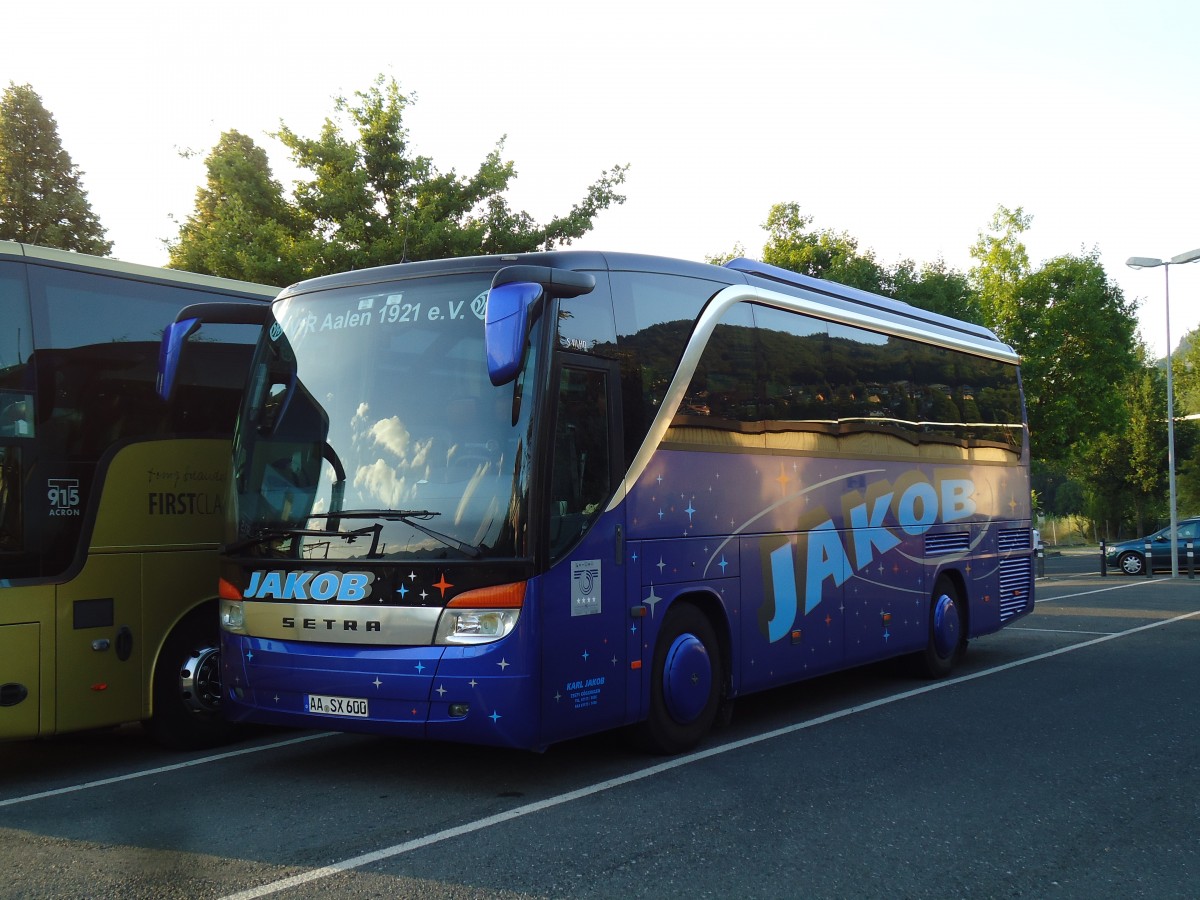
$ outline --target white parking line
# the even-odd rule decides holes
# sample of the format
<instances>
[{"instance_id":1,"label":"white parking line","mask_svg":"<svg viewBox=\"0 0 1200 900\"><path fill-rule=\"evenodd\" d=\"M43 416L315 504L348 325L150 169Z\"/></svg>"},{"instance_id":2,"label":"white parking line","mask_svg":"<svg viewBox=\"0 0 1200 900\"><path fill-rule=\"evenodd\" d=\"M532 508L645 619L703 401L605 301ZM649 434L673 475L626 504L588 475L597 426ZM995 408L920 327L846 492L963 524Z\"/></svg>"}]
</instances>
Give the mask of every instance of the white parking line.
<instances>
[{"instance_id":1,"label":"white parking line","mask_svg":"<svg viewBox=\"0 0 1200 900\"><path fill-rule=\"evenodd\" d=\"M1076 635L1112 635L1118 633L1110 632L1076 631L1065 629L1052 629L1030 628L1019 626L1011 626L1005 630L1013 631L1017 631L1047 633Z\"/></svg>"},{"instance_id":2,"label":"white parking line","mask_svg":"<svg viewBox=\"0 0 1200 900\"><path fill-rule=\"evenodd\" d=\"M963 676L938 682L842 710L752 737L724 744L658 764L632 773L582 788L383 849L358 856L226 896L221 900L253 900L392 858L441 842L466 835L632 783L687 765L900 701L1112 640L1199 616L1200 610L1043 653Z\"/></svg>"},{"instance_id":3,"label":"white parking line","mask_svg":"<svg viewBox=\"0 0 1200 900\"><path fill-rule=\"evenodd\" d=\"M1035 604L1053 601L1062 600L1125 589L1153 584L1169 583L1173 579L1167 578L1159 578L1091 590L1043 598L1035 600Z\"/></svg>"},{"instance_id":4,"label":"white parking line","mask_svg":"<svg viewBox=\"0 0 1200 900\"><path fill-rule=\"evenodd\" d=\"M336 732L326 732L303 736L269 744L220 753L184 762L135 772L23 796L0 800L0 808L40 799L62 795L150 776L184 769L209 763L333 736Z\"/></svg>"}]
</instances>

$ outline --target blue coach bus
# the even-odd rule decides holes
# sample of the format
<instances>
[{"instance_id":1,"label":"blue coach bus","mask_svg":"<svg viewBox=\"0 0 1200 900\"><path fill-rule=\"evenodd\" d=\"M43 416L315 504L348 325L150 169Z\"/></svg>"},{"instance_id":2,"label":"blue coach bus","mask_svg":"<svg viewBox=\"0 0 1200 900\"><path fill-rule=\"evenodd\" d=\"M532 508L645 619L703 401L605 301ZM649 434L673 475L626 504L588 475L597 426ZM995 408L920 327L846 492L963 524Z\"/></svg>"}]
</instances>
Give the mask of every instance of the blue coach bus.
<instances>
[{"instance_id":1,"label":"blue coach bus","mask_svg":"<svg viewBox=\"0 0 1200 900\"><path fill-rule=\"evenodd\" d=\"M738 695L902 654L936 678L949 673L971 638L996 631L1033 609L1028 437L1016 354L987 330L867 293L740 258L721 267L637 255L562 251L401 264L313 279L288 288L275 301L258 344L235 436L233 480L220 584L224 710L237 720L537 749L588 733L632 724L657 752L679 752L695 745Z\"/></svg>"}]
</instances>

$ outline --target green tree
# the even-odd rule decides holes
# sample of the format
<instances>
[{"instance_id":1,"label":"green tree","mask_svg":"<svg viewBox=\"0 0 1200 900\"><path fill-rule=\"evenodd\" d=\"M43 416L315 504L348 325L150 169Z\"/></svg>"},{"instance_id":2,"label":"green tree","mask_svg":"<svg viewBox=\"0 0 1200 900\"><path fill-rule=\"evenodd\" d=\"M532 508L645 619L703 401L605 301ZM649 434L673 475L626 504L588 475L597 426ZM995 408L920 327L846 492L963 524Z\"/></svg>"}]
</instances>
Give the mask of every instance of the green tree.
<instances>
[{"instance_id":1,"label":"green tree","mask_svg":"<svg viewBox=\"0 0 1200 900\"><path fill-rule=\"evenodd\" d=\"M1134 505L1128 479L1130 473L1129 458L1120 431L1112 431L1093 436L1087 443L1075 447L1075 461L1072 467L1081 477L1066 483L1079 485L1083 498L1081 511L1098 526L1098 533L1106 539L1116 539L1127 533L1121 529L1126 520L1132 520L1129 514ZM1134 528L1137 534L1145 532Z\"/></svg>"},{"instance_id":2,"label":"green tree","mask_svg":"<svg viewBox=\"0 0 1200 900\"><path fill-rule=\"evenodd\" d=\"M1109 392L1108 403L1109 413L1100 431L1081 437L1073 449L1070 467L1074 481L1082 485L1089 500L1089 514L1110 527L1105 532L1111 537L1111 527L1127 520L1136 534L1145 534L1163 509L1168 479L1166 384L1163 372L1143 359L1143 363Z\"/></svg>"},{"instance_id":3,"label":"green tree","mask_svg":"<svg viewBox=\"0 0 1200 900\"><path fill-rule=\"evenodd\" d=\"M1185 334L1172 355L1172 368L1174 385L1179 404L1175 412L1180 416L1200 413L1200 328Z\"/></svg>"},{"instance_id":4,"label":"green tree","mask_svg":"<svg viewBox=\"0 0 1200 900\"><path fill-rule=\"evenodd\" d=\"M746 253L746 248L740 241L735 243L730 250L718 254L706 255L704 258L705 262L714 265L720 266L734 259L745 257Z\"/></svg>"},{"instance_id":5,"label":"green tree","mask_svg":"<svg viewBox=\"0 0 1200 900\"><path fill-rule=\"evenodd\" d=\"M802 213L798 203L788 202L773 205L763 226L768 232L768 239L763 249L762 261L805 275L822 278L877 293L884 291L888 273L877 262L872 251L860 253L857 241L844 232L838 233L831 230L811 230L812 217Z\"/></svg>"},{"instance_id":6,"label":"green tree","mask_svg":"<svg viewBox=\"0 0 1200 900\"><path fill-rule=\"evenodd\" d=\"M20 85L11 82L0 97L0 238L99 255L110 254L112 246L91 207L81 183L82 173L62 146L55 118L45 107L40 96L28 84Z\"/></svg>"},{"instance_id":7,"label":"green tree","mask_svg":"<svg viewBox=\"0 0 1200 900\"><path fill-rule=\"evenodd\" d=\"M264 284L286 285L300 279L307 272L303 260L317 251L316 238L304 234L298 215L286 201L280 183L273 178L266 153L248 137L236 131L225 132L206 160L207 185L197 190L195 210L180 228L178 238L168 244L169 266L189 271L226 276Z\"/></svg>"},{"instance_id":8,"label":"green tree","mask_svg":"<svg viewBox=\"0 0 1200 900\"><path fill-rule=\"evenodd\" d=\"M1020 236L1030 227L1032 215L1026 215L1021 207L1011 210L1001 204L993 215L987 232L981 232L969 251L978 264L970 269L968 274L978 292L985 323L994 329L1001 338L1011 343L1011 337L1005 330L1018 316L1016 293L1019 285L1031 272L1028 256Z\"/></svg>"},{"instance_id":9,"label":"green tree","mask_svg":"<svg viewBox=\"0 0 1200 900\"><path fill-rule=\"evenodd\" d=\"M311 176L295 184L294 208L302 233L319 237L319 251L308 261L309 275L404 261L486 253L528 252L570 243L591 229L597 213L626 199L616 191L624 180L628 166L616 166L602 174L570 212L539 225L527 212L511 210L505 194L516 173L514 163L502 159L503 137L470 177L437 170L432 159L412 153L403 114L414 98L403 94L395 81L379 77L369 90L355 93L356 102L339 96L335 101L335 117L326 120L317 138L304 138L282 123L276 136L291 151L294 162Z\"/></svg>"},{"instance_id":10,"label":"green tree","mask_svg":"<svg viewBox=\"0 0 1200 900\"><path fill-rule=\"evenodd\" d=\"M1200 432L1195 421L1177 421L1176 426L1177 492L1178 509L1180 517L1200 514Z\"/></svg>"},{"instance_id":11,"label":"green tree","mask_svg":"<svg viewBox=\"0 0 1200 900\"><path fill-rule=\"evenodd\" d=\"M944 260L940 259L933 263L925 263L918 268L912 260L904 260L893 269L889 276L890 287L888 293L894 298L926 310L981 325L984 320L979 294L972 286L966 275L949 267Z\"/></svg>"},{"instance_id":12,"label":"green tree","mask_svg":"<svg viewBox=\"0 0 1200 900\"><path fill-rule=\"evenodd\" d=\"M1166 384L1163 374L1158 368L1146 366L1132 375L1126 388L1130 413L1127 433L1127 448L1130 466L1129 483L1142 498L1158 495L1167 487L1168 443Z\"/></svg>"},{"instance_id":13,"label":"green tree","mask_svg":"<svg viewBox=\"0 0 1200 900\"><path fill-rule=\"evenodd\" d=\"M1011 302L999 310L1001 317L994 325L1022 356L1022 372L1034 455L1047 462L1066 461L1073 443L1085 436L1103 433L1111 417L1113 384L1122 384L1139 366L1134 303L1126 301L1120 287L1109 281L1095 253L1084 256L1063 256L1048 261L1041 269L1014 283Z\"/></svg>"},{"instance_id":14,"label":"green tree","mask_svg":"<svg viewBox=\"0 0 1200 900\"><path fill-rule=\"evenodd\" d=\"M1136 529L1140 533L1146 533L1146 516L1165 493L1168 483L1168 444L1166 384L1163 372L1156 367L1145 366L1130 376L1125 386L1124 391L1129 412L1127 428L1122 436L1128 462L1128 472L1125 479L1129 486Z\"/></svg>"}]
</instances>

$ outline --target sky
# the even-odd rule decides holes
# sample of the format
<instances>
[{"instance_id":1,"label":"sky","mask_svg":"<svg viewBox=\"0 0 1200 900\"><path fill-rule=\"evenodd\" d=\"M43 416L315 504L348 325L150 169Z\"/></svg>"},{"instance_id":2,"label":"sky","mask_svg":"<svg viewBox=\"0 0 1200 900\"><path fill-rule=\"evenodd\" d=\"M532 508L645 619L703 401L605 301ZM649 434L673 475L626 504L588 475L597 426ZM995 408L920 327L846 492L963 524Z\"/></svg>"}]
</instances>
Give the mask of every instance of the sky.
<instances>
[{"instance_id":1,"label":"sky","mask_svg":"<svg viewBox=\"0 0 1200 900\"><path fill-rule=\"evenodd\" d=\"M268 152L275 176L288 188L298 173L272 133L283 123L302 136L315 136L334 111L334 98L367 89L382 74L418 99L405 116L413 147L443 171L471 174L500 139L517 172L508 201L543 222L568 211L604 170L629 163L624 204L603 212L576 248L652 253L698 260L742 246L758 257L766 237L762 226L773 203L798 202L814 228L846 232L882 263L943 261L964 272L973 263L968 250L1001 204L1034 217L1023 239L1034 267L1059 255L1096 252L1109 277L1138 305L1142 338L1157 356L1166 353L1165 269L1130 270L1128 256L1168 258L1200 247L1200 52L1200 3L1171 0L991 0L887 0L690 2L404 2L230 0L184 3L57 0L5 9L0 85L30 84L56 119L61 137L118 259L161 266L206 177L203 160L225 130L246 133ZM1200 324L1200 263L1169 267L1171 344Z\"/></svg>"}]
</instances>

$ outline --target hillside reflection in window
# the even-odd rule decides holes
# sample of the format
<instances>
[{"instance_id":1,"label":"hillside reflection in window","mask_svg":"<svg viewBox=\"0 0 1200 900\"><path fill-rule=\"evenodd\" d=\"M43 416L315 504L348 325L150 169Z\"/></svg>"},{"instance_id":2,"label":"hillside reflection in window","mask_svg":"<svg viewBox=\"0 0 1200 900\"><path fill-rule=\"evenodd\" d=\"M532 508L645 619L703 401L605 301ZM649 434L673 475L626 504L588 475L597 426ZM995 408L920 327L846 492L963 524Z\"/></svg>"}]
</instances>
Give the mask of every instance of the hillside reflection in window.
<instances>
[{"instance_id":1,"label":"hillside reflection in window","mask_svg":"<svg viewBox=\"0 0 1200 900\"><path fill-rule=\"evenodd\" d=\"M729 309L711 337L667 438L669 442L703 446L730 446L885 457L910 457L1009 462L1018 459L1024 438L1016 367L944 348L755 304L740 304Z\"/></svg>"}]
</instances>

